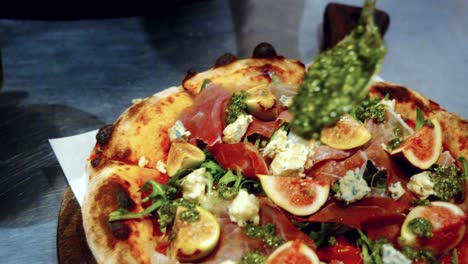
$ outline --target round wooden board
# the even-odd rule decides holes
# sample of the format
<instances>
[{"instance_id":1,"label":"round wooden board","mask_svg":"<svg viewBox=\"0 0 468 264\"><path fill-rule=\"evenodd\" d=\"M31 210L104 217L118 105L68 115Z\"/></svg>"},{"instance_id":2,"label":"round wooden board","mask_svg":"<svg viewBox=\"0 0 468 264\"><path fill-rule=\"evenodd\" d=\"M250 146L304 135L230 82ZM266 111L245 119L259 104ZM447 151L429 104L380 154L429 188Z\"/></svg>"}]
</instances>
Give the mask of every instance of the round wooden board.
<instances>
[{"instance_id":1,"label":"round wooden board","mask_svg":"<svg viewBox=\"0 0 468 264\"><path fill-rule=\"evenodd\" d=\"M67 187L64 193L63 199L59 213L57 232L57 249L58 263L67 264L81 263L86 264L97 264L87 244L84 231L82 225L82 216L80 207L70 187Z\"/></svg>"}]
</instances>

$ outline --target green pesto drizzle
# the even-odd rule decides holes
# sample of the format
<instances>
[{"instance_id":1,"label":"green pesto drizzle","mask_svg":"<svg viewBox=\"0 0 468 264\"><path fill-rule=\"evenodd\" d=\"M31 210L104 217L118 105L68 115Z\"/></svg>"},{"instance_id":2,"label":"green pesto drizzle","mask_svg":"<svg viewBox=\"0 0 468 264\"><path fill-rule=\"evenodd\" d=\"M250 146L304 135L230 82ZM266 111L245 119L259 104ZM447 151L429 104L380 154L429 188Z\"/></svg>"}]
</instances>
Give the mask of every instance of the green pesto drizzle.
<instances>
[{"instance_id":1,"label":"green pesto drizzle","mask_svg":"<svg viewBox=\"0 0 468 264\"><path fill-rule=\"evenodd\" d=\"M294 117L292 124L292 128L295 133L307 138L313 137L318 138L321 127L333 125L342 114L349 112L355 107L364 96L367 90L366 88L372 76L380 70L386 51L378 29L375 25L373 20L375 0L367 0L357 27L345 38L333 48L325 51L318 55L314 62L308 70L291 107Z\"/></svg>"}]
</instances>

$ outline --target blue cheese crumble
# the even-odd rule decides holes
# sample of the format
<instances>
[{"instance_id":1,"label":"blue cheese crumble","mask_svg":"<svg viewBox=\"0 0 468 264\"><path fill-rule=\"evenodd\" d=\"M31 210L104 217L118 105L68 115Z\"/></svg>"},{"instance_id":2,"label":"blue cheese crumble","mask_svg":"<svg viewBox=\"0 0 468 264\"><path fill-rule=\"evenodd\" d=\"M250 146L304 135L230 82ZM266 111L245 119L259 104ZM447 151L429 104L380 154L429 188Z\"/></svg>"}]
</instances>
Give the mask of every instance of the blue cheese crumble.
<instances>
[{"instance_id":1,"label":"blue cheese crumble","mask_svg":"<svg viewBox=\"0 0 468 264\"><path fill-rule=\"evenodd\" d=\"M259 224L260 217L259 214L259 202L258 198L254 195L249 193L245 190L241 189L235 198L232 202L228 209L229 216L231 221L237 223L241 227L245 226L248 222L252 222L255 224Z\"/></svg>"},{"instance_id":2,"label":"blue cheese crumble","mask_svg":"<svg viewBox=\"0 0 468 264\"><path fill-rule=\"evenodd\" d=\"M405 193L406 192L402 185L400 181L398 181L398 182L390 184L388 188L390 195L392 199L397 200L401 198Z\"/></svg>"},{"instance_id":3,"label":"blue cheese crumble","mask_svg":"<svg viewBox=\"0 0 468 264\"><path fill-rule=\"evenodd\" d=\"M199 168L186 176L182 182L183 196L184 199L195 201L199 203L203 202L206 193L206 189L209 183L208 179L204 175L206 168Z\"/></svg>"},{"instance_id":4,"label":"blue cheese crumble","mask_svg":"<svg viewBox=\"0 0 468 264\"><path fill-rule=\"evenodd\" d=\"M370 193L371 189L363 178L362 173L360 169L355 169L354 171L352 170L347 171L344 177L340 178L339 183L339 189L335 196L338 199L346 202L347 204L355 202L363 198Z\"/></svg>"},{"instance_id":5,"label":"blue cheese crumble","mask_svg":"<svg viewBox=\"0 0 468 264\"><path fill-rule=\"evenodd\" d=\"M430 177L427 172L422 172L412 176L407 184L407 188L421 199L426 199L431 195L435 194L434 189L434 183L432 182Z\"/></svg>"},{"instance_id":6,"label":"blue cheese crumble","mask_svg":"<svg viewBox=\"0 0 468 264\"><path fill-rule=\"evenodd\" d=\"M237 143L241 141L249 126L252 121L253 123L253 119L252 115L240 115L234 122L226 126L224 130L223 131L223 141L226 143L230 144Z\"/></svg>"},{"instance_id":7,"label":"blue cheese crumble","mask_svg":"<svg viewBox=\"0 0 468 264\"><path fill-rule=\"evenodd\" d=\"M388 244L384 244L382 247L382 258L383 264L410 264L413 262L409 259L403 254L394 248L392 245Z\"/></svg>"},{"instance_id":8,"label":"blue cheese crumble","mask_svg":"<svg viewBox=\"0 0 468 264\"><path fill-rule=\"evenodd\" d=\"M168 134L171 142L175 141L176 140L181 140L186 141L191 134L184 126L182 122L179 120L177 120L173 126L168 130Z\"/></svg>"},{"instance_id":9,"label":"blue cheese crumble","mask_svg":"<svg viewBox=\"0 0 468 264\"><path fill-rule=\"evenodd\" d=\"M290 143L286 150L275 155L275 156L270 165L270 174L278 176L290 176L294 175L299 176L303 176L304 167L307 160L309 151L307 147L301 144Z\"/></svg>"}]
</instances>

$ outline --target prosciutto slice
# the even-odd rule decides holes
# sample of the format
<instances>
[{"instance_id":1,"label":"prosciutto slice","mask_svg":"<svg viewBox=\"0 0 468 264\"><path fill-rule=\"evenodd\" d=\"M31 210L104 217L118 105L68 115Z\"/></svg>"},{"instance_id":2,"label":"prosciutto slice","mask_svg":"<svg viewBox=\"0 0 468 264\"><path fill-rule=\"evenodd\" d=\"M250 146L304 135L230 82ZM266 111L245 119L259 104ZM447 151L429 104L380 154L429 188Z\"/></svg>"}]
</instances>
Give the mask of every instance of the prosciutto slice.
<instances>
[{"instance_id":1,"label":"prosciutto slice","mask_svg":"<svg viewBox=\"0 0 468 264\"><path fill-rule=\"evenodd\" d=\"M279 115L274 121L263 121L259 119L254 117L253 120L245 134L245 136L249 136L254 134L258 134L268 138L270 138L273 134L280 126L286 122L290 122L292 119L292 114L287 110L283 110Z\"/></svg>"},{"instance_id":2,"label":"prosciutto slice","mask_svg":"<svg viewBox=\"0 0 468 264\"><path fill-rule=\"evenodd\" d=\"M268 174L268 169L264 159L261 156L257 149L249 142L241 142L243 143L227 144L217 144L213 146L210 150L213 154L216 160L222 168L241 171L245 177L257 179L257 174Z\"/></svg>"},{"instance_id":3,"label":"prosciutto slice","mask_svg":"<svg viewBox=\"0 0 468 264\"><path fill-rule=\"evenodd\" d=\"M190 133L189 142L195 145L199 139L209 146L211 146L222 141L222 132L225 126L226 115L225 110L230 100L232 93L224 89L218 85L212 84L205 87L202 91L196 98L192 106L183 111L179 119Z\"/></svg>"}]
</instances>

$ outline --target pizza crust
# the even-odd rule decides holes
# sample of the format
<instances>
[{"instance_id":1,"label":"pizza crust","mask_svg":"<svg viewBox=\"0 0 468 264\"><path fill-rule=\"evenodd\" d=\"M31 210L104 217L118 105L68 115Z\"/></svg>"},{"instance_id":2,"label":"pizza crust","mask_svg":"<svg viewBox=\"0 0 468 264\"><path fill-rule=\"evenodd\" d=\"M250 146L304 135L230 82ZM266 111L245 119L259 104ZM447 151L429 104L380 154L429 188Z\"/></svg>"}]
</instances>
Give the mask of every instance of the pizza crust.
<instances>
[{"instance_id":1,"label":"pizza crust","mask_svg":"<svg viewBox=\"0 0 468 264\"><path fill-rule=\"evenodd\" d=\"M153 239L153 228L151 220L149 218L133 221L120 221L109 223L108 218L110 213L120 208L127 208L135 213L143 210L141 203L141 195L138 191L141 185L141 177L153 177L157 174L156 170L129 165L120 162L110 161L104 163L102 168L93 172L97 175L90 180L88 187L88 191L85 196L82 208L83 222L83 226L88 244L95 258L98 263L151 263L151 257L156 247L156 243Z\"/></svg>"}]
</instances>

